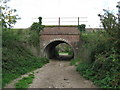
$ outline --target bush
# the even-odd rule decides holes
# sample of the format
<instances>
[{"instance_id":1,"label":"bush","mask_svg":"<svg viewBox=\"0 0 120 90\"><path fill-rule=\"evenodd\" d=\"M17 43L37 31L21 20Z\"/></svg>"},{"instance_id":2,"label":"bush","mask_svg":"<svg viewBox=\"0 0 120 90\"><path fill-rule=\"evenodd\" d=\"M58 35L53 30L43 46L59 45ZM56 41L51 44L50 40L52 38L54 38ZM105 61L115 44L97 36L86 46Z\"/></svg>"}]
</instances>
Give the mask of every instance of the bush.
<instances>
[{"instance_id":1,"label":"bush","mask_svg":"<svg viewBox=\"0 0 120 90\"><path fill-rule=\"evenodd\" d=\"M74 59L72 59L70 63L70 65L76 65L77 66L80 61L80 59L78 58Z\"/></svg>"},{"instance_id":2,"label":"bush","mask_svg":"<svg viewBox=\"0 0 120 90\"><path fill-rule=\"evenodd\" d=\"M78 26L78 28L79 30L84 32L85 30L86 25L84 24L82 24Z\"/></svg>"},{"instance_id":3,"label":"bush","mask_svg":"<svg viewBox=\"0 0 120 90\"><path fill-rule=\"evenodd\" d=\"M31 25L30 29L37 32L38 34L42 31L45 26L43 25L42 24L42 17L37 18L39 19L39 22L35 22Z\"/></svg>"},{"instance_id":4,"label":"bush","mask_svg":"<svg viewBox=\"0 0 120 90\"><path fill-rule=\"evenodd\" d=\"M31 28L29 29L39 31L39 27L40 27L39 23L35 22L31 25Z\"/></svg>"},{"instance_id":5,"label":"bush","mask_svg":"<svg viewBox=\"0 0 120 90\"><path fill-rule=\"evenodd\" d=\"M120 66L119 62L120 64L120 62L118 58L120 58L119 55L111 52L111 55L110 53L102 54L98 54L100 55L96 56L96 60L95 62L91 64L85 63L85 62L78 65L77 67L77 71L79 71L81 75L82 75L88 79L92 80L95 84L103 88L119 88L120 81L118 80L120 79L119 75L120 69L119 71Z\"/></svg>"}]
</instances>

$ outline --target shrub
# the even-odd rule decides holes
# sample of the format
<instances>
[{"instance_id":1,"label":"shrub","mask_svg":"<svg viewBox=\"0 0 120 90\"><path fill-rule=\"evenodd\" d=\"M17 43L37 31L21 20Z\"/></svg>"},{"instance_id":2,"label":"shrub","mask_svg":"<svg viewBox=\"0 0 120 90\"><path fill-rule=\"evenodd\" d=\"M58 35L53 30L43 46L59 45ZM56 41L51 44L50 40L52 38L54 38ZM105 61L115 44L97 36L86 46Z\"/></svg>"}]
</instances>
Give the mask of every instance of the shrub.
<instances>
[{"instance_id":1,"label":"shrub","mask_svg":"<svg viewBox=\"0 0 120 90\"><path fill-rule=\"evenodd\" d=\"M119 71L120 66L119 62L120 63L119 59L120 57L119 55L114 53L115 52L110 52L112 53L100 54L97 56L96 57L96 61L94 63L90 64L85 63L85 62L78 65L77 67L77 71L79 71L81 75L82 75L88 79L92 80L95 84L103 88L119 88L120 81L118 80L120 79L119 75L120 69Z\"/></svg>"},{"instance_id":2,"label":"shrub","mask_svg":"<svg viewBox=\"0 0 120 90\"><path fill-rule=\"evenodd\" d=\"M30 29L36 31L38 34L43 30L44 26L43 24L42 26L42 17L37 18L39 19L39 22L35 22L31 25Z\"/></svg>"},{"instance_id":3,"label":"shrub","mask_svg":"<svg viewBox=\"0 0 120 90\"><path fill-rule=\"evenodd\" d=\"M86 25L84 24L82 24L78 26L78 29L82 32L83 31L84 33Z\"/></svg>"},{"instance_id":4,"label":"shrub","mask_svg":"<svg viewBox=\"0 0 120 90\"><path fill-rule=\"evenodd\" d=\"M31 28L29 29L34 30L38 31L39 29L39 23L35 22L31 25Z\"/></svg>"}]
</instances>

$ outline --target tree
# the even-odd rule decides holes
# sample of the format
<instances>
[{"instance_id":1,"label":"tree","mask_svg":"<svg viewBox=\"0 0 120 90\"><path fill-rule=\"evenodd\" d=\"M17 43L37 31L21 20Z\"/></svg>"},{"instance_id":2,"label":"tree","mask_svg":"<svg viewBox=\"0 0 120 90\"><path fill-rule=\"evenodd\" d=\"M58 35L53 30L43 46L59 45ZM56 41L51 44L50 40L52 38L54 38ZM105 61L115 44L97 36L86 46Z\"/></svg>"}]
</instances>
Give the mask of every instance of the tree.
<instances>
[{"instance_id":1,"label":"tree","mask_svg":"<svg viewBox=\"0 0 120 90\"><path fill-rule=\"evenodd\" d=\"M30 29L36 31L39 35L40 31L42 31L44 27L44 25L42 25L42 17L38 17L39 21L40 22L35 22L32 24Z\"/></svg>"},{"instance_id":2,"label":"tree","mask_svg":"<svg viewBox=\"0 0 120 90\"><path fill-rule=\"evenodd\" d=\"M102 23L104 28L106 32L109 36L110 40L113 41L114 46L120 53L120 46L119 48L120 42L120 25L118 21L118 17L117 17L111 13L107 10L103 9L104 13L103 15L98 14L98 15L100 18L101 23Z\"/></svg>"},{"instance_id":3,"label":"tree","mask_svg":"<svg viewBox=\"0 0 120 90\"><path fill-rule=\"evenodd\" d=\"M42 26L42 17L38 17L39 21L40 22L35 22L31 25L30 29L33 31L30 36L31 38L35 38L34 42L35 40L36 42L36 44L31 42L31 39L30 42L31 43L36 47L37 53L38 56L40 53L40 32L43 30L44 26L43 24ZM34 44L35 44L36 45L34 45Z\"/></svg>"},{"instance_id":4,"label":"tree","mask_svg":"<svg viewBox=\"0 0 120 90\"><path fill-rule=\"evenodd\" d=\"M117 17L116 17L111 13L107 10L103 9L104 13L105 11L104 15L102 15L98 14L99 18L100 16L101 23L102 23L105 30L110 34L112 34L114 32L113 29L114 31L118 23L117 22Z\"/></svg>"},{"instance_id":5,"label":"tree","mask_svg":"<svg viewBox=\"0 0 120 90\"><path fill-rule=\"evenodd\" d=\"M7 6L7 2L11 0L0 0L1 5L0 6L0 21L2 24L2 29L11 28L12 28L14 24L15 24L18 19L20 19L20 18L16 13L17 10L15 9L11 9L11 8Z\"/></svg>"}]
</instances>

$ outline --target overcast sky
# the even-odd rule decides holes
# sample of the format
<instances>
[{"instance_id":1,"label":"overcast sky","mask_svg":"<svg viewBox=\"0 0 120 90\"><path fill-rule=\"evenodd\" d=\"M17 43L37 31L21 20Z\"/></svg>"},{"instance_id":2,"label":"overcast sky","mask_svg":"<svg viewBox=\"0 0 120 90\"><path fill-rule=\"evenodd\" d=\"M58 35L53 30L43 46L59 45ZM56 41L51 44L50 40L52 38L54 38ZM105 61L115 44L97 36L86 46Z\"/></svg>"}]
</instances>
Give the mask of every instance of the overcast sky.
<instances>
[{"instance_id":1,"label":"overcast sky","mask_svg":"<svg viewBox=\"0 0 120 90\"><path fill-rule=\"evenodd\" d=\"M80 24L86 24L88 28L89 27L99 27L100 23L99 19L98 14L103 13L103 9L108 9L112 11L113 13L117 13L117 7L116 9L117 2L120 0L9 0L11 1L7 4L12 8L13 8L17 9L17 13L21 18L21 20L18 20L18 21L14 27L17 28L25 28L30 27L30 26L33 22L37 22L39 20L35 19L39 17L39 16L43 17L43 24L50 24L48 25L54 24L58 25L58 22L44 22L47 21L57 21L58 19L58 17L88 17L86 18L80 18L80 21L88 21L86 22L80 22ZM70 18L64 19L66 18L61 18L61 21L77 21L77 18ZM61 24L72 24L70 25L76 24L77 26L77 22L61 22ZM51 17L56 19L44 19L47 18L51 18Z\"/></svg>"}]
</instances>

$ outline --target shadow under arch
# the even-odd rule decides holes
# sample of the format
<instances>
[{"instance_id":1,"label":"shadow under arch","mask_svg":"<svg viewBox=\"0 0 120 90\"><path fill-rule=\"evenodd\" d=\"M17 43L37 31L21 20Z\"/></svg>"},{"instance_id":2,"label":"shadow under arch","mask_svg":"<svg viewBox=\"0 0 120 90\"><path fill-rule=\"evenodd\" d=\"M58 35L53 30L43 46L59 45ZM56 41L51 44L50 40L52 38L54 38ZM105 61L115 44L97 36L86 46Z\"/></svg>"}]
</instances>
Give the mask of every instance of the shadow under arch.
<instances>
[{"instance_id":1,"label":"shadow under arch","mask_svg":"<svg viewBox=\"0 0 120 90\"><path fill-rule=\"evenodd\" d=\"M67 58L66 60L70 60L70 59L74 58L75 54L75 51L72 45L65 40L51 40L51 42L50 42L44 47L43 52L44 57L46 57L50 59L58 59L59 56L57 55L56 50L56 46L62 43L64 43L71 47L72 49L73 55Z\"/></svg>"}]
</instances>

